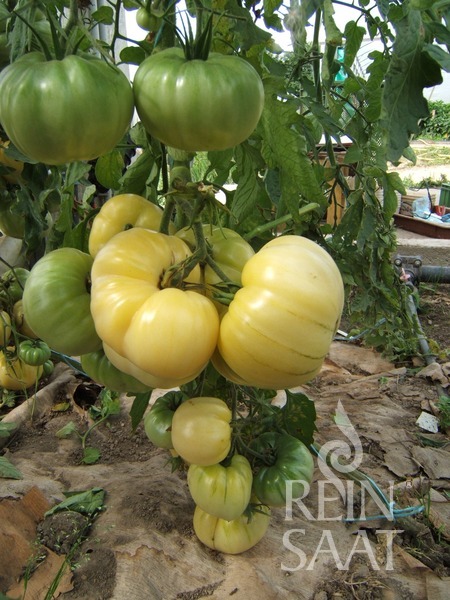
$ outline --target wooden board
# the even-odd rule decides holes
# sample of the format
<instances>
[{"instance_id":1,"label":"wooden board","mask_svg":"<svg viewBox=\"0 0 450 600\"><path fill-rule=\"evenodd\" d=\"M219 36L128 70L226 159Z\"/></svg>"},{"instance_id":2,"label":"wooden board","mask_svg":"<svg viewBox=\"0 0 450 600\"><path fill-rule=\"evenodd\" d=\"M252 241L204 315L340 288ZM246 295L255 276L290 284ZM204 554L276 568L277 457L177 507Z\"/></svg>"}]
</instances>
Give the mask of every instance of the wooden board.
<instances>
[{"instance_id":1,"label":"wooden board","mask_svg":"<svg viewBox=\"0 0 450 600\"><path fill-rule=\"evenodd\" d=\"M424 219L416 218L398 214L394 214L394 220L395 224L403 229L428 237L438 239L450 239L450 225L439 224L434 222L430 222Z\"/></svg>"}]
</instances>

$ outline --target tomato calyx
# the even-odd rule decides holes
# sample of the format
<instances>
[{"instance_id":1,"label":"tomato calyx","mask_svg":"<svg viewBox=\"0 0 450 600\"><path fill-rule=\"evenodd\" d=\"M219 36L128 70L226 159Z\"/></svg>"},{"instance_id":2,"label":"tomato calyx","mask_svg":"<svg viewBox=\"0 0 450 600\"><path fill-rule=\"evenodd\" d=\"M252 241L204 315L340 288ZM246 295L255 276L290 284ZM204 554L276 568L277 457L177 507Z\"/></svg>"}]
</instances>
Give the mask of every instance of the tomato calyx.
<instances>
[{"instance_id":1,"label":"tomato calyx","mask_svg":"<svg viewBox=\"0 0 450 600\"><path fill-rule=\"evenodd\" d=\"M184 52L186 60L207 60L210 52L212 40L213 24L212 15L210 15L203 29L198 27L194 38L192 30L189 20L188 21L188 32L183 24L184 34L183 36L177 28L175 31L176 35Z\"/></svg>"}]
</instances>

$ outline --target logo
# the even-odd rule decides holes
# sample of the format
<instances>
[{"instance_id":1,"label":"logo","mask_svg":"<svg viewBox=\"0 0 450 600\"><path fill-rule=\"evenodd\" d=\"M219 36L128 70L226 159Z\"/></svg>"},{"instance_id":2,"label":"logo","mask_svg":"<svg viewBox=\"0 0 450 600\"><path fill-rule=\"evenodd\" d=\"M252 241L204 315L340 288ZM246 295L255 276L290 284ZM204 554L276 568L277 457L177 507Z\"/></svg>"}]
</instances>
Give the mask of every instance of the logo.
<instances>
[{"instance_id":1,"label":"logo","mask_svg":"<svg viewBox=\"0 0 450 600\"><path fill-rule=\"evenodd\" d=\"M315 482L314 494L310 494L311 486L303 481L304 493L300 498L293 497L293 485L300 482L294 480L286 482L286 495L285 522L291 526L297 518L314 524L323 523L322 534L314 549L309 548L309 556L305 550L305 538L307 529L303 527L291 527L283 533L283 546L289 553L289 562L281 562L281 570L286 571L313 570L320 555L325 555L333 561L338 570L348 570L352 559L356 554L365 555L373 569L390 571L394 569L393 558L393 537L403 532L394 527L383 529L376 529L374 533L378 541L376 545L372 543L365 528L360 528L354 537L354 543L344 557L336 541L335 536L342 537L342 528L326 528L326 523L339 521L347 523L367 522L382 519L393 523L398 516L410 516L421 511L423 507L398 510L394 509L394 483L390 481L387 496L376 483L360 469L364 456L362 443L340 400L336 409L335 424L347 440L336 439L326 442L319 449L315 450L320 477ZM380 558L380 546L384 550ZM350 532L345 531L345 535L351 536ZM308 497L308 507L304 501Z\"/></svg>"}]
</instances>

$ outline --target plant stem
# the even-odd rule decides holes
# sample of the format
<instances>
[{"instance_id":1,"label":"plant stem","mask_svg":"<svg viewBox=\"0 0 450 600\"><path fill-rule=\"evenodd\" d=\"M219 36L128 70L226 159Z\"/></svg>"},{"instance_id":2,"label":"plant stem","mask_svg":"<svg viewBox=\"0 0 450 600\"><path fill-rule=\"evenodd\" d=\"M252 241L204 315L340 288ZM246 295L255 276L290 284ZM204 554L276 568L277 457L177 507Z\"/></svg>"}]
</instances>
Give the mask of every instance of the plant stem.
<instances>
[{"instance_id":1,"label":"plant stem","mask_svg":"<svg viewBox=\"0 0 450 600\"><path fill-rule=\"evenodd\" d=\"M291 213L289 213L277 219L267 223L258 226L243 236L244 239L248 241L257 236L261 234L271 230L278 226L287 222L294 219ZM299 209L297 216L301 216L319 208L320 208L320 204L312 202L307 204Z\"/></svg>"}]
</instances>

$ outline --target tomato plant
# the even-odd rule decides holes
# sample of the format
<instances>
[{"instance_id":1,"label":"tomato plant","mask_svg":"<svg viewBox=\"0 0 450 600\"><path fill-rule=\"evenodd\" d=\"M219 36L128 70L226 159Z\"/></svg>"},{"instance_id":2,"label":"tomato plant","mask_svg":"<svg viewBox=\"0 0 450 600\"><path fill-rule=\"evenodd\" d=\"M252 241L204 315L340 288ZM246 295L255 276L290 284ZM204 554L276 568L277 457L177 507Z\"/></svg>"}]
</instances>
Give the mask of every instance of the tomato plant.
<instances>
[{"instance_id":1,"label":"tomato plant","mask_svg":"<svg viewBox=\"0 0 450 600\"><path fill-rule=\"evenodd\" d=\"M31 52L19 58L0 73L0 121L9 138L22 153L32 160L52 165L59 165L69 162L94 159L112 150L125 134L129 127L133 112L133 96L131 86L126 75L113 65L89 55L69 55L61 60L47 60L41 52Z\"/></svg>"},{"instance_id":2,"label":"tomato plant","mask_svg":"<svg viewBox=\"0 0 450 600\"><path fill-rule=\"evenodd\" d=\"M166 145L188 151L222 150L233 147L247 139L257 126L264 104L264 89L259 75L249 62L239 57L210 52L207 60L196 59L188 60L180 48L168 48L146 58L138 68L133 81L134 98L138 114L146 130Z\"/></svg>"},{"instance_id":3,"label":"tomato plant","mask_svg":"<svg viewBox=\"0 0 450 600\"><path fill-rule=\"evenodd\" d=\"M284 389L298 386L313 378L319 371L339 324L344 300L344 287L338 267L328 253L317 244L303 237L289 235L276 238L267 243L245 264L242 274L242 288L237 292L221 322L218 344L220 359L214 363L220 372L221 359L241 379L251 386L272 389Z\"/></svg>"},{"instance_id":4,"label":"tomato plant","mask_svg":"<svg viewBox=\"0 0 450 600\"><path fill-rule=\"evenodd\" d=\"M37 366L28 365L19 357L15 353L13 348L7 348L6 351L0 351L0 386L8 390L15 390L13 391L25 390L38 382L43 372L43 368L41 365Z\"/></svg>"},{"instance_id":5,"label":"tomato plant","mask_svg":"<svg viewBox=\"0 0 450 600\"><path fill-rule=\"evenodd\" d=\"M195 378L206 366L216 346L219 324L217 311L210 300L196 291L174 287L164 287L164 280L170 285L172 277L180 277L179 284L199 283L200 273L198 268L194 268L187 277L183 278L183 267L191 255L188 246L179 238L140 228L134 228L115 235L96 256L92 269L91 309L96 330L106 346L154 378L166 381L165 387L174 387ZM127 372L121 365L115 363L118 368Z\"/></svg>"},{"instance_id":6,"label":"tomato plant","mask_svg":"<svg viewBox=\"0 0 450 600\"><path fill-rule=\"evenodd\" d=\"M236 519L243 514L250 501L253 475L250 463L243 455L236 454L231 457L229 462L221 463L208 466L190 465L188 471L187 478L189 490L196 505L210 515L229 521Z\"/></svg>"},{"instance_id":7,"label":"tomato plant","mask_svg":"<svg viewBox=\"0 0 450 600\"><path fill-rule=\"evenodd\" d=\"M257 463L257 469L253 479L253 490L263 504L276 507L286 506L286 485L292 485L292 498L301 498L309 491L309 485L313 477L314 464L312 456L308 448L299 439L287 434L272 431L263 433L252 442L251 449L262 457Z\"/></svg>"},{"instance_id":8,"label":"tomato plant","mask_svg":"<svg viewBox=\"0 0 450 600\"><path fill-rule=\"evenodd\" d=\"M169 392L157 398L144 418L144 426L145 432L150 441L158 447L169 449L173 449L172 434L171 436L173 415L184 399L178 392Z\"/></svg>"},{"instance_id":9,"label":"tomato plant","mask_svg":"<svg viewBox=\"0 0 450 600\"><path fill-rule=\"evenodd\" d=\"M135 194L120 194L107 200L93 220L89 237L89 252L94 257L107 241L120 232L135 227L139 227L158 231L159 229L163 212L160 207L140 196ZM174 227L171 223L171 231L174 232Z\"/></svg>"},{"instance_id":10,"label":"tomato plant","mask_svg":"<svg viewBox=\"0 0 450 600\"><path fill-rule=\"evenodd\" d=\"M209 514L196 505L194 513L193 524L195 533L201 542L210 548L228 554L239 554L248 550L257 544L265 535L270 522L270 509L266 506L258 503L257 499L253 498L252 503L244 513L235 519L231 520L222 519Z\"/></svg>"},{"instance_id":11,"label":"tomato plant","mask_svg":"<svg viewBox=\"0 0 450 600\"><path fill-rule=\"evenodd\" d=\"M90 309L90 273L93 260L90 255L74 248L60 248L43 256L33 267L27 280L23 297L23 308L26 321L36 336L43 340L55 351L72 356L77 356L101 349L101 341L96 332Z\"/></svg>"},{"instance_id":12,"label":"tomato plant","mask_svg":"<svg viewBox=\"0 0 450 600\"><path fill-rule=\"evenodd\" d=\"M20 343L18 351L18 356L25 364L33 366L41 366L49 360L51 356L51 351L48 345L41 340L25 340Z\"/></svg>"},{"instance_id":13,"label":"tomato plant","mask_svg":"<svg viewBox=\"0 0 450 600\"><path fill-rule=\"evenodd\" d=\"M174 414L172 422L172 439L173 447L180 456L188 463L203 466L215 465L225 459L231 449L231 412L226 403L222 399L211 397L198 397L187 400L181 404Z\"/></svg>"}]
</instances>

